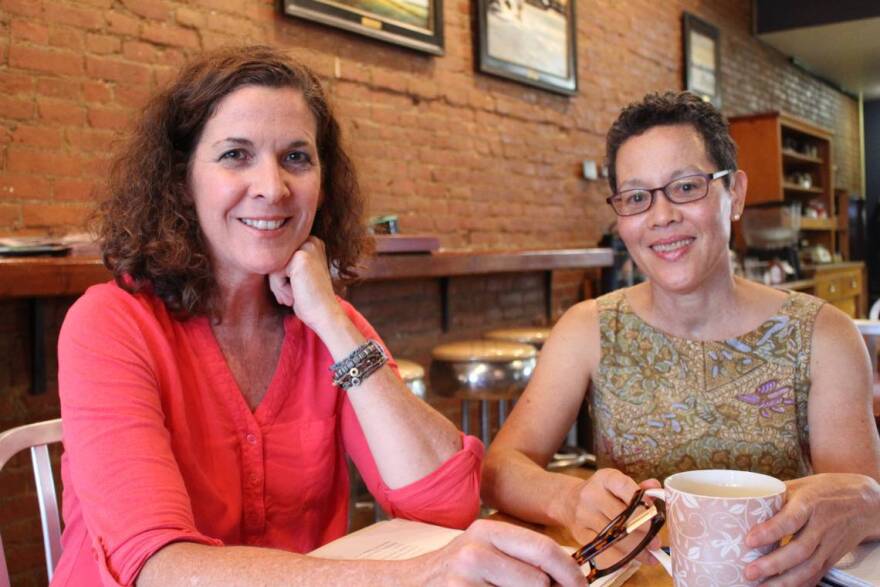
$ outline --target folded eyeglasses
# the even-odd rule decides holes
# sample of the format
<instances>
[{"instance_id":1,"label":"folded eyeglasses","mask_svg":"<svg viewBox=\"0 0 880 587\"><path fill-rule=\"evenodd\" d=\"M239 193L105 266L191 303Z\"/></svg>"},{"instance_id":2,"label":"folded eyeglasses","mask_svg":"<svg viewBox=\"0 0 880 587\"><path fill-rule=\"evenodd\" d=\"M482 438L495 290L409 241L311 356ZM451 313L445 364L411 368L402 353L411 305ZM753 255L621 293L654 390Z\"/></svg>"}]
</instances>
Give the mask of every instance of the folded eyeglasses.
<instances>
[{"instance_id":1,"label":"folded eyeglasses","mask_svg":"<svg viewBox=\"0 0 880 587\"><path fill-rule=\"evenodd\" d=\"M572 556L579 565L589 563L590 569L587 579L588 583L614 572L625 566L647 547L660 530L665 522L665 516L662 501L652 505L643 500L645 491L640 489L634 495L627 507L601 530L594 539L574 552ZM600 554L624 539L646 523L650 523L647 533L641 541L633 550L611 565L601 569L596 566L595 558ZM639 507L644 507L645 511L636 513Z\"/></svg>"}]
</instances>

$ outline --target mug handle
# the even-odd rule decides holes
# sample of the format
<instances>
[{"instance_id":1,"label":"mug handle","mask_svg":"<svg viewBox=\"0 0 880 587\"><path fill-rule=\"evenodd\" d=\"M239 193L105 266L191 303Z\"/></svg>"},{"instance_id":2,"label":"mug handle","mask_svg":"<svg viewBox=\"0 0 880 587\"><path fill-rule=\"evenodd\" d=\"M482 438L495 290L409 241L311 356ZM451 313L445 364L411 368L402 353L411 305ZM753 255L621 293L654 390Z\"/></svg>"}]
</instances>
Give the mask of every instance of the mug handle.
<instances>
[{"instance_id":1,"label":"mug handle","mask_svg":"<svg viewBox=\"0 0 880 587\"><path fill-rule=\"evenodd\" d=\"M649 551L652 556L659 561L669 575L673 577L671 557L662 550L657 549ZM662 489L645 489L645 495L654 498L660 499L665 501L665 491Z\"/></svg>"}]
</instances>

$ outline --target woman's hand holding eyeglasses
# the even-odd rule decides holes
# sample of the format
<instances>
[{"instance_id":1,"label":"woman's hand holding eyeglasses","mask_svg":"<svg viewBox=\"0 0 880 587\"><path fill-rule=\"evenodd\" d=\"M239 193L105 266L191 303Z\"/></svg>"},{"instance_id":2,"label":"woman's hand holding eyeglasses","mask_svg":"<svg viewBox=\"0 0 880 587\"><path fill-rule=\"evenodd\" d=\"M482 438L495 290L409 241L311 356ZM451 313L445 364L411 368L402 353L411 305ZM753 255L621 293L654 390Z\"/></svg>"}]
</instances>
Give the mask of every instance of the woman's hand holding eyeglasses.
<instances>
[{"instance_id":1,"label":"woman's hand holding eyeglasses","mask_svg":"<svg viewBox=\"0 0 880 587\"><path fill-rule=\"evenodd\" d=\"M648 480L638 484L632 479L616 469L600 469L588 479L574 488L566 498L568 502L564 507L570 514L566 526L576 541L581 544L589 543L604 528L627 507L636 490L662 487L657 480ZM649 525L644 525L629 536L600 555L596 559L600 567L609 566L625 557L635 549L644 537ZM647 564L657 564L656 560L645 550L636 559ZM649 550L659 548L659 540L655 539L649 546Z\"/></svg>"},{"instance_id":2,"label":"woman's hand holding eyeglasses","mask_svg":"<svg viewBox=\"0 0 880 587\"><path fill-rule=\"evenodd\" d=\"M411 560L414 566L413 583L423 585L475 585L522 586L558 584L564 587L585 586L585 577L576 563L558 544L548 537L524 528L497 521L477 520L466 531L441 550Z\"/></svg>"}]
</instances>

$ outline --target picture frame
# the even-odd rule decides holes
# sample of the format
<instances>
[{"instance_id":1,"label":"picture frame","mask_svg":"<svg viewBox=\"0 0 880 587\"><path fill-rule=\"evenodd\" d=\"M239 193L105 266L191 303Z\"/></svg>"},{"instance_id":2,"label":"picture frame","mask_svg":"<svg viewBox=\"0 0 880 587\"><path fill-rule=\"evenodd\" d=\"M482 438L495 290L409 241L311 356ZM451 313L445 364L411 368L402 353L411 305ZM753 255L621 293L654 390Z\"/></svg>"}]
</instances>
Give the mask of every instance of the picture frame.
<instances>
[{"instance_id":1,"label":"picture frame","mask_svg":"<svg viewBox=\"0 0 880 587\"><path fill-rule=\"evenodd\" d=\"M443 0L282 0L282 10L285 15L306 19L419 51L435 55L444 55Z\"/></svg>"},{"instance_id":2,"label":"picture frame","mask_svg":"<svg viewBox=\"0 0 880 587\"><path fill-rule=\"evenodd\" d=\"M683 22L684 88L710 102L717 108L721 108L722 100L721 93L720 44L720 32L718 28L688 12L683 12Z\"/></svg>"},{"instance_id":3,"label":"picture frame","mask_svg":"<svg viewBox=\"0 0 880 587\"><path fill-rule=\"evenodd\" d=\"M477 5L478 16L477 68L480 72L502 77L564 95L575 95L578 89L576 47L576 0L478 0Z\"/></svg>"}]
</instances>

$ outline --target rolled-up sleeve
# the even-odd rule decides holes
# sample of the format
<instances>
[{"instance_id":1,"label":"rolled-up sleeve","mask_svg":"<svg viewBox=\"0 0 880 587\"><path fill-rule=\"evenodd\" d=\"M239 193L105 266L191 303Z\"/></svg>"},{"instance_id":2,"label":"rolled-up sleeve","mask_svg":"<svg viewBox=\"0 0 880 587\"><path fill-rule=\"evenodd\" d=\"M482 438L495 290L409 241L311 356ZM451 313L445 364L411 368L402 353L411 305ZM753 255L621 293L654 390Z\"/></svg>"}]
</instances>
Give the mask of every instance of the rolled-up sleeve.
<instances>
[{"instance_id":1,"label":"rolled-up sleeve","mask_svg":"<svg viewBox=\"0 0 880 587\"><path fill-rule=\"evenodd\" d=\"M461 448L436 469L424 477L408 485L392 490L382 480L362 430L352 407L346 397L342 403L342 429L346 450L356 464L367 487L385 511L396 517L456 528L466 528L479 515L480 472L484 449L482 442L475 437L461 434ZM384 344L370 324L348 304L343 305L360 331L367 337ZM392 361L391 366L397 373L397 367Z\"/></svg>"},{"instance_id":2,"label":"rolled-up sleeve","mask_svg":"<svg viewBox=\"0 0 880 587\"><path fill-rule=\"evenodd\" d=\"M78 501L103 585L132 585L144 564L155 552L171 542L186 541L219 546L220 541L200 533L195 526L189 496L172 450L169 433L165 426L152 353L155 345L140 329L137 303L128 304L106 288L96 289L77 302L67 314L59 339L59 382L65 454L68 469L65 481L72 483L72 493Z\"/></svg>"}]
</instances>

